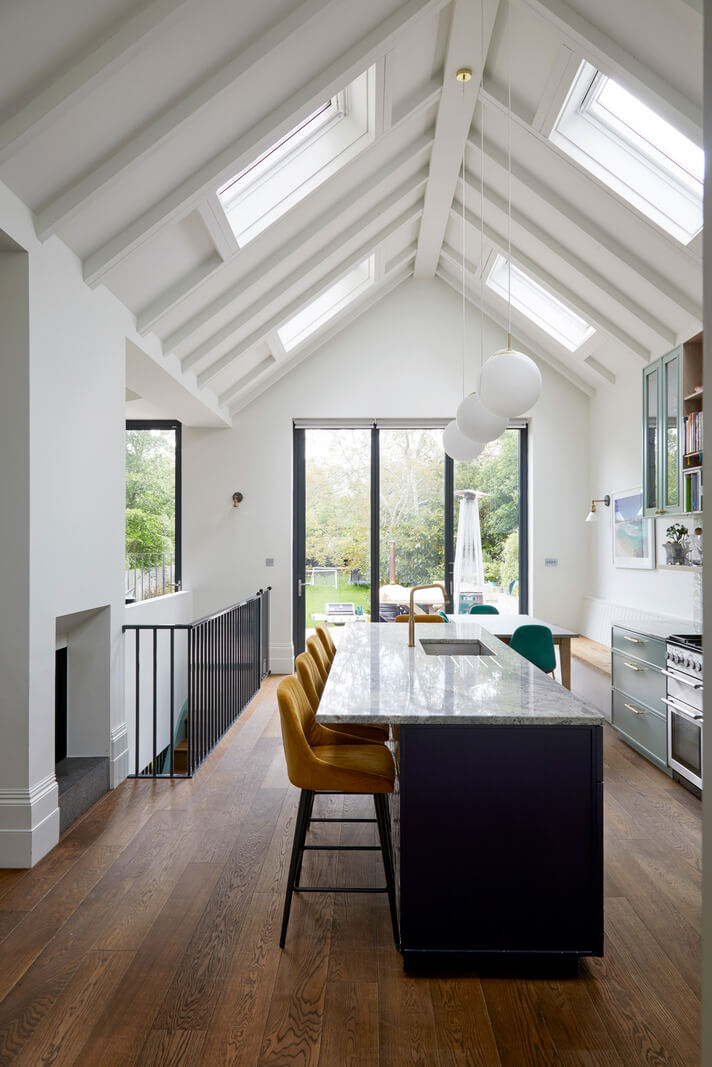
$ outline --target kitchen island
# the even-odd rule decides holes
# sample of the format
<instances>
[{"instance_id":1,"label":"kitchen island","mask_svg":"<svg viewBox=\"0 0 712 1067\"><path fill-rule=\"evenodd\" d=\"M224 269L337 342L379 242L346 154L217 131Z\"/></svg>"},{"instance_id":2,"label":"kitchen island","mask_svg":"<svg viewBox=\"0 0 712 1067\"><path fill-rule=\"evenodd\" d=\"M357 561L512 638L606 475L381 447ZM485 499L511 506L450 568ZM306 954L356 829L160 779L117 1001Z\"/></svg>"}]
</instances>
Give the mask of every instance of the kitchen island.
<instances>
[{"instance_id":1,"label":"kitchen island","mask_svg":"<svg viewBox=\"0 0 712 1067\"><path fill-rule=\"evenodd\" d=\"M417 624L414 648L408 648L408 627L394 623L345 628L317 713L319 722L391 723L398 774L391 809L402 952L406 970L425 962L443 966L480 957L571 958L603 954L602 780L602 716L489 633L484 619L465 618L445 624Z\"/></svg>"}]
</instances>

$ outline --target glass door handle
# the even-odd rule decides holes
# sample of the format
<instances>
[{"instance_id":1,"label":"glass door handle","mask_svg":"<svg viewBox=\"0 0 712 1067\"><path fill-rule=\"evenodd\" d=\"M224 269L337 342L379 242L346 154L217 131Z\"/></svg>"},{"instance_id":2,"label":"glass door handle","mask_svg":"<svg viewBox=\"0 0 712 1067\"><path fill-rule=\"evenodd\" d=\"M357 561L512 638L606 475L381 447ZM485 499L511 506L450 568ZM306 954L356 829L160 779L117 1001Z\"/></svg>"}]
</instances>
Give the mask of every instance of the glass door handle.
<instances>
[{"instance_id":1,"label":"glass door handle","mask_svg":"<svg viewBox=\"0 0 712 1067\"><path fill-rule=\"evenodd\" d=\"M298 579L298 597L303 597L303 590L309 583L301 579Z\"/></svg>"}]
</instances>

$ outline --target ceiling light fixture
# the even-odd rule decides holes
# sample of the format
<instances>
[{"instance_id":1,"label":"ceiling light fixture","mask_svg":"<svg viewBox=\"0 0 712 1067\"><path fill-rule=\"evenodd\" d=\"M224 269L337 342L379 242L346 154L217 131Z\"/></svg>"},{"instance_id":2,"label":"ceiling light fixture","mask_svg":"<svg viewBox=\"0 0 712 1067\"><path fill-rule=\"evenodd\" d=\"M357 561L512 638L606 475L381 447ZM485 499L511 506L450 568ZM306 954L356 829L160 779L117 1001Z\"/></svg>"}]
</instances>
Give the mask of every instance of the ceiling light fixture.
<instances>
[{"instance_id":1,"label":"ceiling light fixture","mask_svg":"<svg viewBox=\"0 0 712 1067\"><path fill-rule=\"evenodd\" d=\"M508 269L507 300L508 308L507 331L507 348L497 351L483 366L480 378L480 395L482 403L488 409L498 415L512 417L521 415L535 404L541 394L542 382L541 372L535 362L524 353L511 349L511 175L512 170L511 153L511 65L512 37L510 24L508 46L507 170L507 194L508 204L507 219Z\"/></svg>"},{"instance_id":2,"label":"ceiling light fixture","mask_svg":"<svg viewBox=\"0 0 712 1067\"><path fill-rule=\"evenodd\" d=\"M506 428L507 420L484 407L475 390L465 396L464 368L466 344L466 214L465 199L466 193L465 158L467 134L463 143L462 168L462 239L462 344L463 378L462 386L463 398L456 412L456 421L458 429L465 437L482 444L499 438ZM482 300L480 310L480 372L483 364ZM484 170L481 159L481 200L480 209L481 219L484 208ZM481 70L484 64L483 47L483 29L481 26ZM464 71L458 71L457 80L464 80L460 76ZM483 137L483 124L481 124L481 141ZM483 5L481 5L481 16L483 19ZM479 251L482 258L482 243Z\"/></svg>"},{"instance_id":3,"label":"ceiling light fixture","mask_svg":"<svg viewBox=\"0 0 712 1067\"><path fill-rule=\"evenodd\" d=\"M491 438L479 436L480 425L469 418L463 425L460 420L463 407L471 398L467 396L458 407L456 419L447 424L443 432L443 449L454 460L464 462L473 461L484 449L484 442ZM465 154L466 134L462 157L462 344L461 359L462 389L463 397L465 392L465 358L466 324L465 263ZM456 80L463 85L472 79L472 71L468 68L460 68L456 74ZM470 426L478 431L477 436L470 432ZM479 402L474 396L475 403L480 407ZM491 419L490 413L485 412L486 416ZM464 109L464 90L463 92L463 111Z\"/></svg>"}]
</instances>

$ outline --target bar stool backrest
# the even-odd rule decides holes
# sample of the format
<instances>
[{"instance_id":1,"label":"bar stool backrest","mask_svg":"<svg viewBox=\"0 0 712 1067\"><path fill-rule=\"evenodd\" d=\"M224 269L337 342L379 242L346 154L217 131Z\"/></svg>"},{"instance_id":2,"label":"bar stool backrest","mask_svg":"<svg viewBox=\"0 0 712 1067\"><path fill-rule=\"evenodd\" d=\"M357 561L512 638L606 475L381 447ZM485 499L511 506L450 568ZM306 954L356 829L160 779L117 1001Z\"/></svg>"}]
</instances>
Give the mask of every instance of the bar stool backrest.
<instances>
[{"instance_id":1,"label":"bar stool backrest","mask_svg":"<svg viewBox=\"0 0 712 1067\"><path fill-rule=\"evenodd\" d=\"M314 713L318 710L319 703L324 685L314 660L309 652L303 652L296 657L295 663L297 676L306 694Z\"/></svg>"},{"instance_id":2,"label":"bar stool backrest","mask_svg":"<svg viewBox=\"0 0 712 1067\"><path fill-rule=\"evenodd\" d=\"M441 623L447 621L439 614L425 614L421 613L414 616L415 622L430 622ZM395 622L408 622L409 618L409 614L402 614L395 617Z\"/></svg>"},{"instance_id":3,"label":"bar stool backrest","mask_svg":"<svg viewBox=\"0 0 712 1067\"><path fill-rule=\"evenodd\" d=\"M330 669L330 664L326 658L322 643L317 636L312 635L307 638L306 643L306 647L317 667L323 683L325 683Z\"/></svg>"},{"instance_id":4,"label":"bar stool backrest","mask_svg":"<svg viewBox=\"0 0 712 1067\"><path fill-rule=\"evenodd\" d=\"M323 623L316 624L316 633L322 643L329 662L333 661L336 651L336 646L327 626Z\"/></svg>"}]
</instances>

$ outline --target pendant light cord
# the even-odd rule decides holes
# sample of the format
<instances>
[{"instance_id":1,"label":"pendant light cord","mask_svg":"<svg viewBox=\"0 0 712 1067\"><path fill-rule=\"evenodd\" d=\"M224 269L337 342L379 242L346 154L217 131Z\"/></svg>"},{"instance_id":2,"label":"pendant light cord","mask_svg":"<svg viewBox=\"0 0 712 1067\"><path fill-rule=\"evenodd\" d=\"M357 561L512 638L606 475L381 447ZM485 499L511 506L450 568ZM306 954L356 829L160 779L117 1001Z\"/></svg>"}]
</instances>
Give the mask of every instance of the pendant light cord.
<instances>
[{"instance_id":1,"label":"pendant light cord","mask_svg":"<svg viewBox=\"0 0 712 1067\"><path fill-rule=\"evenodd\" d=\"M512 168L511 161L511 63L512 54L511 22L508 9L507 13L508 29L507 63L508 71L508 99L507 122L507 189L508 211L507 217L508 221L507 237L508 247L508 308L507 331L507 349L511 350L511 172Z\"/></svg>"}]
</instances>

